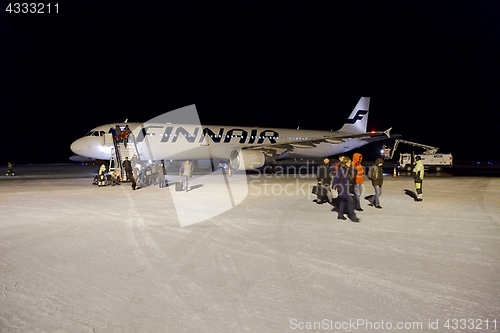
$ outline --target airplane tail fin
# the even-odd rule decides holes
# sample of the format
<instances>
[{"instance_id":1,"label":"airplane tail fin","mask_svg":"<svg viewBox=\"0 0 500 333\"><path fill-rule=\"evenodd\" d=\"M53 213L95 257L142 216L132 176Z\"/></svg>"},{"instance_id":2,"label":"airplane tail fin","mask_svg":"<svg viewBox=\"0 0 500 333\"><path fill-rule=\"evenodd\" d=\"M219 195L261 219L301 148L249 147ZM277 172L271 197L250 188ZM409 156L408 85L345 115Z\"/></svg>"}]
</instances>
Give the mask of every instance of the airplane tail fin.
<instances>
[{"instance_id":1,"label":"airplane tail fin","mask_svg":"<svg viewBox=\"0 0 500 333\"><path fill-rule=\"evenodd\" d=\"M367 128L369 107L370 101L370 97L361 97L356 106L343 126L339 131L344 132L356 134L361 133L365 133Z\"/></svg>"}]
</instances>

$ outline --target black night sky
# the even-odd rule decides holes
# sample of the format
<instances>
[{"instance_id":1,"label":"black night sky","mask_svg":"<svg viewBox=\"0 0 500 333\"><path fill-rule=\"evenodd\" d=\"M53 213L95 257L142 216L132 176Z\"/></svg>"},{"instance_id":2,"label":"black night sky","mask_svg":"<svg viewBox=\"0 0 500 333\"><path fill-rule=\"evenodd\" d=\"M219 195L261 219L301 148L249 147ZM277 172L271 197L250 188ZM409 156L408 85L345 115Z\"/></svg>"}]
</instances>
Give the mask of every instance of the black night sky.
<instances>
[{"instance_id":1,"label":"black night sky","mask_svg":"<svg viewBox=\"0 0 500 333\"><path fill-rule=\"evenodd\" d=\"M498 131L500 12L500 1L367 1L179 2L143 2L126 0L119 2L76 1L71 4L59 3L59 14L6 13L7 3L2 2L0 18L0 103L4 145L0 155L0 163L52 163L69 162L70 143L98 125L123 121L146 121L160 114L195 103L203 124L288 127L327 130L340 128L361 96L371 96L369 130L384 130L390 127L404 139L440 147L442 153L453 153L455 160L499 161Z\"/></svg>"}]
</instances>

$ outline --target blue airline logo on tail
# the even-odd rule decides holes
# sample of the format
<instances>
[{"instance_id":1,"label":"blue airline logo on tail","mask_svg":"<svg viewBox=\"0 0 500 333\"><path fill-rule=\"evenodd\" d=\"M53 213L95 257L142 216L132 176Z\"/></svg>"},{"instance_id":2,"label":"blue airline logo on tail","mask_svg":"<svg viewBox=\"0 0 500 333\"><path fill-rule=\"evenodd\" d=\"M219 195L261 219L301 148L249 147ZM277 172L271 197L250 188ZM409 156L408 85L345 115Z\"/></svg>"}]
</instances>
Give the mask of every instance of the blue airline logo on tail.
<instances>
[{"instance_id":1,"label":"blue airline logo on tail","mask_svg":"<svg viewBox=\"0 0 500 333\"><path fill-rule=\"evenodd\" d=\"M349 118L346 122L346 124L353 124L357 122L357 120L360 120L364 118L362 117L368 113L368 110L358 110L356 114L353 118Z\"/></svg>"}]
</instances>

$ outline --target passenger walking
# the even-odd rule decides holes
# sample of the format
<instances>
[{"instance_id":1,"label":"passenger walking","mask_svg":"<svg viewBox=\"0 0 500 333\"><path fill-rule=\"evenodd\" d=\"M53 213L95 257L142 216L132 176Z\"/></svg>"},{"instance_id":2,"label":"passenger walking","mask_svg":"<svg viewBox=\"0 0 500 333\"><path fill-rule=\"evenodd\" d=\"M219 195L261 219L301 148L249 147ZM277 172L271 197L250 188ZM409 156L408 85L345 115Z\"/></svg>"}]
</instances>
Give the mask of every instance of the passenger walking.
<instances>
[{"instance_id":1,"label":"passenger walking","mask_svg":"<svg viewBox=\"0 0 500 333\"><path fill-rule=\"evenodd\" d=\"M379 199L382 194L383 176L383 170L382 168L383 162L382 158L377 158L375 162L371 167L369 171L369 178L372 182L372 185L374 189L375 194L364 198L371 203L368 205L381 209L380 203L380 199Z\"/></svg>"},{"instance_id":2,"label":"passenger walking","mask_svg":"<svg viewBox=\"0 0 500 333\"><path fill-rule=\"evenodd\" d=\"M188 183L190 177L191 179L193 172L193 167L192 163L188 160L186 160L181 166L179 170L179 175L184 178L183 179L183 189L186 193L187 192L189 188Z\"/></svg>"},{"instance_id":3,"label":"passenger walking","mask_svg":"<svg viewBox=\"0 0 500 333\"><path fill-rule=\"evenodd\" d=\"M338 194L337 200L338 202L338 219L347 220L344 216L344 210L347 214L349 219L354 222L359 222L360 220L355 214L354 209L354 205L353 198L349 190L351 181L350 178L350 172L351 162L350 158L346 157L342 160L339 168L336 173L333 179L332 187L337 190Z\"/></svg>"},{"instance_id":4,"label":"passenger walking","mask_svg":"<svg viewBox=\"0 0 500 333\"><path fill-rule=\"evenodd\" d=\"M145 168L146 170L147 164L140 162L142 163L137 164L134 170L134 175L136 179L138 186L145 187L146 185Z\"/></svg>"},{"instance_id":5,"label":"passenger walking","mask_svg":"<svg viewBox=\"0 0 500 333\"><path fill-rule=\"evenodd\" d=\"M119 125L116 125L115 128L116 139L115 139L117 143L120 143L122 141L121 136L122 132L121 134L121 129Z\"/></svg>"},{"instance_id":6,"label":"passenger walking","mask_svg":"<svg viewBox=\"0 0 500 333\"><path fill-rule=\"evenodd\" d=\"M128 125L127 124L121 134L121 137L124 144L125 149L126 148L128 143L128 139L131 132L131 131Z\"/></svg>"},{"instance_id":7,"label":"passenger walking","mask_svg":"<svg viewBox=\"0 0 500 333\"><path fill-rule=\"evenodd\" d=\"M322 204L325 202L333 203L333 199L331 189L331 185L333 170L330 164L330 161L328 157L324 157L323 164L318 167L317 172L317 185L319 189L323 189L323 191L318 192L317 197L315 201L318 204ZM320 193L324 191L324 194Z\"/></svg>"},{"instance_id":8,"label":"passenger walking","mask_svg":"<svg viewBox=\"0 0 500 333\"><path fill-rule=\"evenodd\" d=\"M136 180L137 181L141 181L142 169L142 164L140 163L138 163L133 166L133 175Z\"/></svg>"},{"instance_id":9,"label":"passenger walking","mask_svg":"<svg viewBox=\"0 0 500 333\"><path fill-rule=\"evenodd\" d=\"M134 174L131 174L131 178L128 180L131 181L131 186L132 190L136 190L137 186L135 178L133 175Z\"/></svg>"},{"instance_id":10,"label":"passenger walking","mask_svg":"<svg viewBox=\"0 0 500 333\"><path fill-rule=\"evenodd\" d=\"M117 139L116 131L114 127L111 127L109 131L109 133L111 133L113 137L113 140L116 142L118 142Z\"/></svg>"},{"instance_id":11,"label":"passenger walking","mask_svg":"<svg viewBox=\"0 0 500 333\"><path fill-rule=\"evenodd\" d=\"M415 159L415 165L413 169L413 176L416 190L417 194L417 198L415 198L415 201L419 202L423 200L422 196L423 196L422 188L424 175L424 168L423 163L420 156L416 156Z\"/></svg>"},{"instance_id":12,"label":"passenger walking","mask_svg":"<svg viewBox=\"0 0 500 333\"><path fill-rule=\"evenodd\" d=\"M364 191L364 184L363 186L364 178L364 170L361 164L363 157L363 155L359 153L355 153L353 156L352 165L353 178L354 188L354 200L355 210L360 211L364 211L361 207L360 200L361 196Z\"/></svg>"},{"instance_id":13,"label":"passenger walking","mask_svg":"<svg viewBox=\"0 0 500 333\"><path fill-rule=\"evenodd\" d=\"M131 161L132 166L133 170L140 162L139 157L138 159L137 154L134 154L130 161Z\"/></svg>"},{"instance_id":14,"label":"passenger walking","mask_svg":"<svg viewBox=\"0 0 500 333\"><path fill-rule=\"evenodd\" d=\"M123 167L125 171L126 175L126 180L130 182L133 177L133 170L131 161L127 158L129 157L125 157L125 159L123 163Z\"/></svg>"},{"instance_id":15,"label":"passenger walking","mask_svg":"<svg viewBox=\"0 0 500 333\"><path fill-rule=\"evenodd\" d=\"M159 181L158 176L159 172L158 169L158 165L155 160L154 162L153 160L152 169L152 185L156 185L157 181Z\"/></svg>"},{"instance_id":16,"label":"passenger walking","mask_svg":"<svg viewBox=\"0 0 500 333\"><path fill-rule=\"evenodd\" d=\"M144 170L145 176L145 186L149 186L152 184L153 180L152 170L152 166L148 163L145 168Z\"/></svg>"},{"instance_id":17,"label":"passenger walking","mask_svg":"<svg viewBox=\"0 0 500 333\"><path fill-rule=\"evenodd\" d=\"M340 159L334 164L332 174L333 179L337 174L343 161L346 157L347 156L341 155L337 158ZM338 200L337 199L338 193L335 195L334 196L332 191L332 197L334 197L333 202L333 206L332 211L337 212L338 212L338 205L340 201Z\"/></svg>"},{"instance_id":18,"label":"passenger walking","mask_svg":"<svg viewBox=\"0 0 500 333\"><path fill-rule=\"evenodd\" d=\"M165 175L166 175L166 171L165 166L163 162L161 162L158 167L158 174L159 188L164 188L166 184Z\"/></svg>"}]
</instances>

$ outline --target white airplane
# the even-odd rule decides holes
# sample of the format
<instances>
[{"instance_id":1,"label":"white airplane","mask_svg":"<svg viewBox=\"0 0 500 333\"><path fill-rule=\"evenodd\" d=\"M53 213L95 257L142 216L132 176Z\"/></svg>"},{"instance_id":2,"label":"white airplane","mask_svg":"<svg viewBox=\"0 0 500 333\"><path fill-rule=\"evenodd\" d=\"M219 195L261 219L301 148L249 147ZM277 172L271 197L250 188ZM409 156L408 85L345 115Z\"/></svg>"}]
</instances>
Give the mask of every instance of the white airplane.
<instances>
[{"instance_id":1,"label":"white airplane","mask_svg":"<svg viewBox=\"0 0 500 333\"><path fill-rule=\"evenodd\" d=\"M75 154L71 156L70 155L69 160L73 162L87 163L91 163L96 162L96 159L88 157L80 156Z\"/></svg>"},{"instance_id":2,"label":"white airplane","mask_svg":"<svg viewBox=\"0 0 500 333\"><path fill-rule=\"evenodd\" d=\"M371 142L390 138L390 129L379 132L366 132L368 119L370 97L362 97L343 126L337 131L328 131L293 129L183 124L163 122L129 123L118 123L122 130L126 124L132 131L128 151L121 154L130 157L134 152L142 161L155 160L200 160L211 159L229 161L231 167L236 170L247 170L259 168L276 160L291 158L316 158L337 155L365 145ZM115 127L115 123L100 126L91 130L83 137L78 139L71 144L71 150L77 155L100 160L110 160L114 145L111 129Z\"/></svg>"}]
</instances>

